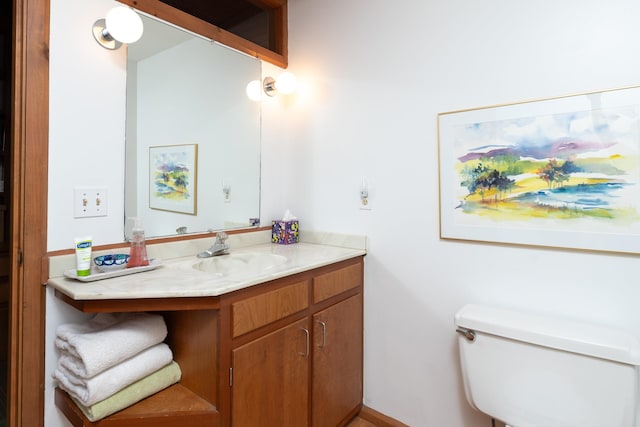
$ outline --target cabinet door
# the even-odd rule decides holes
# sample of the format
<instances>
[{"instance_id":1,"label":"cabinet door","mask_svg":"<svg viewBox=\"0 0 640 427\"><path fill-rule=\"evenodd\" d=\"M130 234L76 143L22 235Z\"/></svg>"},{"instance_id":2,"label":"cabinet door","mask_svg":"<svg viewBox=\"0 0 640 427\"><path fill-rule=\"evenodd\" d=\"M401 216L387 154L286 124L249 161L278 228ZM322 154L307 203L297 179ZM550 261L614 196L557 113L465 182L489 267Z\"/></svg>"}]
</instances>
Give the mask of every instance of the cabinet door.
<instances>
[{"instance_id":1,"label":"cabinet door","mask_svg":"<svg viewBox=\"0 0 640 427\"><path fill-rule=\"evenodd\" d=\"M362 295L359 294L332 306L313 316L314 330L312 404L312 427L335 427L355 408L360 406L362 402L363 325L362 310Z\"/></svg>"},{"instance_id":2,"label":"cabinet door","mask_svg":"<svg viewBox=\"0 0 640 427\"><path fill-rule=\"evenodd\" d=\"M232 381L232 426L239 427L280 426L303 427L308 424L308 383L310 345L309 340L308 320L304 319L240 347L232 351L233 376Z\"/></svg>"}]
</instances>

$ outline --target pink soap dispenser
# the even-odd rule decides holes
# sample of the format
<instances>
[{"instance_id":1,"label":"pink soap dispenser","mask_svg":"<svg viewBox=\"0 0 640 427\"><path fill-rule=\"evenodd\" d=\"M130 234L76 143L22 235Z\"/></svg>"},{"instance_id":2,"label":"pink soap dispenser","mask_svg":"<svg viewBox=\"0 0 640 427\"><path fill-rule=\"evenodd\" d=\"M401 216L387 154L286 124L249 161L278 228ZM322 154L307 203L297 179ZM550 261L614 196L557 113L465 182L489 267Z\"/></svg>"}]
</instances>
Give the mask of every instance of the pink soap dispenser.
<instances>
[{"instance_id":1,"label":"pink soap dispenser","mask_svg":"<svg viewBox=\"0 0 640 427\"><path fill-rule=\"evenodd\" d=\"M127 268L145 266L149 265L149 261L147 255L144 231L142 227L142 223L140 217L134 217L134 225L132 231L130 254L129 260L127 264Z\"/></svg>"}]
</instances>

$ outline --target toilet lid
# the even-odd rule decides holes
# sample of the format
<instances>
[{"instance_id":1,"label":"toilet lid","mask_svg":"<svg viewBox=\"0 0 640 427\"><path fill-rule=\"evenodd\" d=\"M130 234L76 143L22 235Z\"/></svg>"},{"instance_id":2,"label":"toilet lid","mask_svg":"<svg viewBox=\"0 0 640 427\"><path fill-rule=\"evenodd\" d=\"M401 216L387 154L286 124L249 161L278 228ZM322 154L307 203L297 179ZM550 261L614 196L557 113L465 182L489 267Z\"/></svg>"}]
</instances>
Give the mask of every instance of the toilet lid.
<instances>
[{"instance_id":1,"label":"toilet lid","mask_svg":"<svg viewBox=\"0 0 640 427\"><path fill-rule=\"evenodd\" d=\"M456 326L484 333L562 350L620 362L633 365L640 365L640 340L635 335L623 330L583 322L552 315L548 315L529 313L503 308L474 304L465 306L456 313L455 318Z\"/></svg>"}]
</instances>

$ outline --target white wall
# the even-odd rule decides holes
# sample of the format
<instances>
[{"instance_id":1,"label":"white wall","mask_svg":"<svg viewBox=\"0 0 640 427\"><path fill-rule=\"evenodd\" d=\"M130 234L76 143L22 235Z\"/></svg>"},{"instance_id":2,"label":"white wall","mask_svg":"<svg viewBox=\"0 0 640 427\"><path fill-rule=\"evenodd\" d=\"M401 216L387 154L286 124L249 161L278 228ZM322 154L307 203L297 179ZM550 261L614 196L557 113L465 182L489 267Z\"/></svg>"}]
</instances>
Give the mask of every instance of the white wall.
<instances>
[{"instance_id":1,"label":"white wall","mask_svg":"<svg viewBox=\"0 0 640 427\"><path fill-rule=\"evenodd\" d=\"M52 0L51 4L50 73L49 189L48 198L48 250L73 248L73 237L92 234L96 245L123 240L124 232L123 212L125 119L126 49L111 51L103 48L94 41L91 31L93 23L104 16L116 3L112 0L83 1L79 0ZM108 217L74 219L74 198L74 187L104 187L108 189Z\"/></svg>"},{"instance_id":2,"label":"white wall","mask_svg":"<svg viewBox=\"0 0 640 427\"><path fill-rule=\"evenodd\" d=\"M436 116L437 112L638 84L640 79L640 29L637 25L640 4L630 0L581 0L518 2L503 0L440 2L433 0L348 0L290 0L289 5L290 70L296 73L302 85L298 96L263 103L262 222L280 216L287 207L300 217L302 228L368 234L370 251L366 258L365 404L413 426L489 426L488 418L469 409L462 390L453 323L453 313L467 302L484 302L562 315L628 328L640 335L640 313L634 302L640 295L636 279L640 270L638 257L440 241L438 237L438 193ZM69 248L74 235L92 232L98 244L122 241L123 159L124 119L124 57L98 47L87 32L92 22L110 9L111 1L52 0L50 177L48 238L50 250ZM73 220L69 204L73 186L101 184L109 186L109 217L92 220ZM47 329L78 314L49 296L47 302ZM372 211L358 210L358 192L363 175L369 181ZM47 387L46 427L62 425ZM106 144L119 146L123 149L96 154ZM48 367L56 355L47 354ZM104 79L103 72L120 77ZM267 66L268 74L278 71Z\"/></svg>"},{"instance_id":3,"label":"white wall","mask_svg":"<svg viewBox=\"0 0 640 427\"><path fill-rule=\"evenodd\" d=\"M640 268L636 257L441 241L438 236L437 112L640 84L640 32L635 21L640 5L631 1L562 1L513 2L504 0L440 2L420 0L390 1L292 0L289 5L290 69L313 87L311 98L285 104L276 118L265 117L265 159L263 180L265 215L276 215L284 205L301 217L301 227L368 234L370 247L366 260L366 297L365 404L413 426L489 426L487 418L471 410L465 401L458 364L452 315L468 302L483 302L542 312L548 312L630 329L640 335L640 314L634 302L640 295L636 277ZM371 212L357 210L358 188L363 175L372 183ZM290 169L278 177L271 156L296 150Z\"/></svg>"},{"instance_id":4,"label":"white wall","mask_svg":"<svg viewBox=\"0 0 640 427\"><path fill-rule=\"evenodd\" d=\"M95 20L103 17L116 3L112 0L51 0L50 16L50 110L48 220L48 251L73 248L73 238L80 235L93 235L95 245L123 241L124 231L124 164L126 57L126 50L109 51L99 46L91 34L91 27ZM53 345L55 329L60 323L80 321L87 317L54 297L53 292L48 288L46 306L45 371L45 426L50 427L65 427L70 425L54 404L54 383L51 377L58 357ZM73 211L73 189L77 186L108 187L108 217L75 219Z\"/></svg>"},{"instance_id":5,"label":"white wall","mask_svg":"<svg viewBox=\"0 0 640 427\"><path fill-rule=\"evenodd\" d=\"M380 0L289 1L289 69L314 90L278 107L265 105L263 187L263 216L277 215L286 206L301 218L301 227L368 234L370 246L366 261L365 404L413 426L490 426L489 419L471 410L463 395L452 315L468 302L482 302L562 315L630 329L640 335L640 311L636 308L640 293L637 278L640 268L637 257L442 241L438 232L437 112L640 84L640 29L637 25L640 4L634 1L556 1L516 2L505 0L472 1L405 0L399 3ZM371 212L358 210L358 190L363 174L372 182ZM280 176L273 160L282 154L291 156L288 169Z\"/></svg>"}]
</instances>

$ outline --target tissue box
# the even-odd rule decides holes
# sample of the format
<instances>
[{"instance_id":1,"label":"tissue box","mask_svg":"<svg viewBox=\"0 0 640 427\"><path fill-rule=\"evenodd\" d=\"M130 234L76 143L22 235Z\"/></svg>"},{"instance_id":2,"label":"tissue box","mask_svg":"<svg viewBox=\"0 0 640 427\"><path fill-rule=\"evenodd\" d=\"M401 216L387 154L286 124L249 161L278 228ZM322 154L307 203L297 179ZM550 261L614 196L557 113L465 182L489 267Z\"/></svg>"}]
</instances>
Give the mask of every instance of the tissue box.
<instances>
[{"instance_id":1,"label":"tissue box","mask_svg":"<svg viewBox=\"0 0 640 427\"><path fill-rule=\"evenodd\" d=\"M279 220L273 220L272 223L272 242L280 244L291 244L299 242L299 220L291 220L287 221Z\"/></svg>"}]
</instances>

